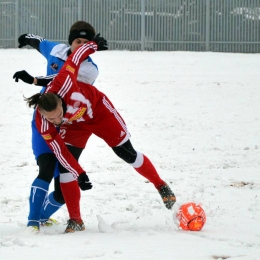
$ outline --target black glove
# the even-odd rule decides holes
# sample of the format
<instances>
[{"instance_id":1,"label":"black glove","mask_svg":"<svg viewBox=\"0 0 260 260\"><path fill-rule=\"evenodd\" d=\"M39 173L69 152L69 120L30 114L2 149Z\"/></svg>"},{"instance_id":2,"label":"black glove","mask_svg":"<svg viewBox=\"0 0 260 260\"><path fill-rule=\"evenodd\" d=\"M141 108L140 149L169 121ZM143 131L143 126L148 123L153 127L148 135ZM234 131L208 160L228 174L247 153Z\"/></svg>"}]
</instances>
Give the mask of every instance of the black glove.
<instances>
[{"instance_id":1,"label":"black glove","mask_svg":"<svg viewBox=\"0 0 260 260\"><path fill-rule=\"evenodd\" d=\"M33 83L34 79L34 77L33 77L24 70L23 71L19 71L17 72L13 75L13 79L15 79L15 82L18 82L19 78L20 79L26 83L31 84Z\"/></svg>"},{"instance_id":2,"label":"black glove","mask_svg":"<svg viewBox=\"0 0 260 260\"><path fill-rule=\"evenodd\" d=\"M97 45L98 49L97 47L97 51L108 50L107 41L108 40L106 40L102 37L100 35L100 33L96 35L93 40Z\"/></svg>"},{"instance_id":3,"label":"black glove","mask_svg":"<svg viewBox=\"0 0 260 260\"><path fill-rule=\"evenodd\" d=\"M20 48L21 48L27 45L28 44L27 41L29 39L26 38L27 34L22 34L24 35L20 35L18 39L19 46L17 47Z\"/></svg>"},{"instance_id":4,"label":"black glove","mask_svg":"<svg viewBox=\"0 0 260 260\"><path fill-rule=\"evenodd\" d=\"M92 188L92 184L89 180L88 175L87 177L86 173L83 173L79 175L78 180L78 184L81 190L88 190Z\"/></svg>"}]
</instances>

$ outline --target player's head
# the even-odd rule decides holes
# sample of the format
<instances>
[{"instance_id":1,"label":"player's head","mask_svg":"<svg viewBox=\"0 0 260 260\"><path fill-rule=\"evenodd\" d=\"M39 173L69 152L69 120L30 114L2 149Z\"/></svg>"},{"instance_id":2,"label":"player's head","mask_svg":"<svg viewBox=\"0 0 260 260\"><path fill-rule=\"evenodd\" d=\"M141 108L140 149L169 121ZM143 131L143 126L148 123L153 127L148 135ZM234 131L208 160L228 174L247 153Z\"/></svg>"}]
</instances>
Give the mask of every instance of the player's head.
<instances>
[{"instance_id":1,"label":"player's head","mask_svg":"<svg viewBox=\"0 0 260 260\"><path fill-rule=\"evenodd\" d=\"M71 52L72 52L78 47L82 45L88 41L90 41L94 39L96 33L95 30L92 25L84 21L76 21L71 27L69 33L68 41L70 46L71 46Z\"/></svg>"},{"instance_id":2,"label":"player's head","mask_svg":"<svg viewBox=\"0 0 260 260\"><path fill-rule=\"evenodd\" d=\"M38 93L28 98L25 98L29 107L33 106L34 108L38 107L40 112L42 116L44 116L46 120L58 126L62 123L63 117L63 111L62 102L61 100L56 94L52 93L46 93L42 94Z\"/></svg>"}]
</instances>

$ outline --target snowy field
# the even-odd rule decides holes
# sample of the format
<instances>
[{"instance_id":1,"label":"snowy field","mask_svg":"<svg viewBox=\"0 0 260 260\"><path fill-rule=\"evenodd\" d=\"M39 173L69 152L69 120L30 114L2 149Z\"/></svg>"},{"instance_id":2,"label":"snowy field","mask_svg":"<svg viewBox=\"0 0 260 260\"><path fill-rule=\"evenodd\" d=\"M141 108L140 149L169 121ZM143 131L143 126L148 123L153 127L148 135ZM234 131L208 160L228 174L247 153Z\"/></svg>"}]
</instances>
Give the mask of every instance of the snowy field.
<instances>
[{"instance_id":1,"label":"snowy field","mask_svg":"<svg viewBox=\"0 0 260 260\"><path fill-rule=\"evenodd\" d=\"M61 223L52 227L44 227L38 235L30 234L26 227L29 205L28 201L30 186L38 171L31 149L31 131L30 124L33 110L28 108L23 100L23 96L27 97L39 91L38 87L15 82L12 78L14 72L24 69L34 76L45 75L45 60L36 50L0 49L1 60L0 69L1 84L0 89L0 163L1 167L0 184L0 260L24 259L63 260L99 259L148 260L207 260L222 259L255 260L260 259L260 76L260 54L242 54L171 52L139 52L117 51L98 52L92 55L93 60L99 65L100 74L95 84L97 88L106 93L124 118L132 135L132 143L137 150L146 154L155 165L162 178L169 183L176 195L177 201L174 210L170 211L165 208L158 193L153 186L117 157L103 141L93 135L80 159L80 163L87 172L94 186L92 190L83 192L81 202L82 216L86 226L86 231L69 234L64 234L68 214L65 206L53 216ZM175 212L181 204L191 201L200 203L206 212L207 221L202 231L197 232L179 230L175 220Z\"/></svg>"}]
</instances>

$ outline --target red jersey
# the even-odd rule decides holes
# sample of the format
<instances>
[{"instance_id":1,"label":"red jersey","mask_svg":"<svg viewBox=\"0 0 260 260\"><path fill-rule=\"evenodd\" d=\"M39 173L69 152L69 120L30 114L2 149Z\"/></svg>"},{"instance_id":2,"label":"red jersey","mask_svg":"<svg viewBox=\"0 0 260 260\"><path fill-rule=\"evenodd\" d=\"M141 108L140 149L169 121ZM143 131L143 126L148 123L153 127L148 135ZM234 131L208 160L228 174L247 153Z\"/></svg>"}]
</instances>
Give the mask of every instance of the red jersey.
<instances>
[{"instance_id":1,"label":"red jersey","mask_svg":"<svg viewBox=\"0 0 260 260\"><path fill-rule=\"evenodd\" d=\"M66 111L64 111L63 122L62 124L74 124L83 121L87 121L94 118L94 111L100 100L102 100L103 94L97 90L94 86L84 83L76 82L79 66L82 61L95 51L97 47L93 41L77 49L74 53L70 55L59 73L52 82L49 83L44 93L50 92L58 95L66 106ZM37 108L35 120L36 120L36 125L39 131L46 142L53 151L60 163L72 173L76 176L84 171L68 150L64 142L58 133L55 125L46 120L44 116L41 115L38 108Z\"/></svg>"},{"instance_id":2,"label":"red jersey","mask_svg":"<svg viewBox=\"0 0 260 260\"><path fill-rule=\"evenodd\" d=\"M84 171L69 151L66 144L81 148L84 148L89 137L93 133L104 140L110 147L114 147L123 143L128 139L130 135L123 119L106 96L106 95L98 90L93 86L88 84L76 81L80 63L90 54L94 52L96 45L92 43L86 43L69 56L63 67L59 73L47 87L45 93L49 92L57 94L62 100L65 105L62 125L60 127L60 133L58 133L54 124L49 122L42 116L37 108L35 120L36 122L36 127L63 167L73 174L75 178Z\"/></svg>"}]
</instances>

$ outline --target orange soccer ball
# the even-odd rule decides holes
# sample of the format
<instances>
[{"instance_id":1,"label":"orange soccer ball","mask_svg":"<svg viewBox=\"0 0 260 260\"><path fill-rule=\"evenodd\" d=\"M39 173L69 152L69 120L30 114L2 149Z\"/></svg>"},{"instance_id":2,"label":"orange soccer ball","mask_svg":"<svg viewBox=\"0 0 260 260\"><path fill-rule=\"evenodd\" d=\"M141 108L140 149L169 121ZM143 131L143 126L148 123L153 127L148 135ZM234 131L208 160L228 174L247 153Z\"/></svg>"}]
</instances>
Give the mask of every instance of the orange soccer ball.
<instances>
[{"instance_id":1,"label":"orange soccer ball","mask_svg":"<svg viewBox=\"0 0 260 260\"><path fill-rule=\"evenodd\" d=\"M179 221L179 225L181 229L185 230L196 231L200 231L203 227L206 221L206 215L202 207L192 202L188 202L190 203L183 204L179 209L176 216Z\"/></svg>"}]
</instances>

